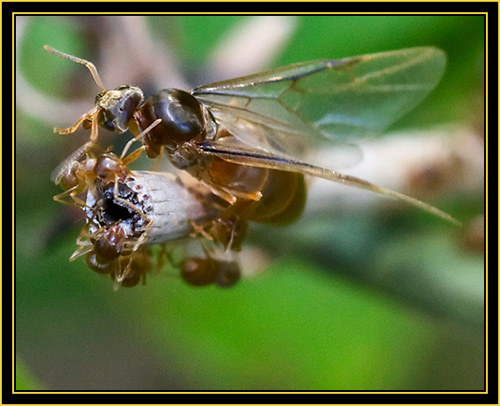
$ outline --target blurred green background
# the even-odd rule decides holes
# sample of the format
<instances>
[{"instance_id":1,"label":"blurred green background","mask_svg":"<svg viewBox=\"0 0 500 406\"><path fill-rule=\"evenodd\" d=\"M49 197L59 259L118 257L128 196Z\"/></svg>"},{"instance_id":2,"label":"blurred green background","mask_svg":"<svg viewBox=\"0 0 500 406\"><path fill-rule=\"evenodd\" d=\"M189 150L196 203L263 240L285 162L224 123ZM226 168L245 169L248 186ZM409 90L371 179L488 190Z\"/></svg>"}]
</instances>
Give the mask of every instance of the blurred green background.
<instances>
[{"instance_id":1,"label":"blurred green background","mask_svg":"<svg viewBox=\"0 0 500 406\"><path fill-rule=\"evenodd\" d=\"M51 200L60 191L50 180L51 171L87 138L84 131L66 138L53 133L53 126L65 127L90 108L97 90L85 68L49 54L42 49L45 44L95 62L109 88L131 79L151 93L160 86L147 69L166 61L178 69L158 74L163 87L175 86L177 71L193 86L217 78L209 62L216 45L236 35L234 30L256 18L251 16L157 16L138 17L18 16L16 51L16 258L15 277L17 389L101 390L484 390L484 306L483 302L484 234L471 226L485 212L482 179L478 179L476 192L438 196L430 201L465 222L459 229L407 207L383 212L361 210L348 216L334 215L285 229L257 228L248 242L274 253L274 259L261 274L245 279L231 289L189 287L166 271L149 277L147 285L114 291L111 281L87 269L82 259L69 263L82 222L77 213ZM300 16L287 18L289 34L267 59L267 67L320 58L337 58L414 46L434 45L447 51L448 67L441 85L420 107L396 124L395 128L424 128L447 123L474 129L483 138L484 21L482 16ZM279 23L276 19L265 24L253 41L269 41ZM153 52L136 46L149 38ZM88 103L78 110L71 104L82 99Z\"/></svg>"}]
</instances>

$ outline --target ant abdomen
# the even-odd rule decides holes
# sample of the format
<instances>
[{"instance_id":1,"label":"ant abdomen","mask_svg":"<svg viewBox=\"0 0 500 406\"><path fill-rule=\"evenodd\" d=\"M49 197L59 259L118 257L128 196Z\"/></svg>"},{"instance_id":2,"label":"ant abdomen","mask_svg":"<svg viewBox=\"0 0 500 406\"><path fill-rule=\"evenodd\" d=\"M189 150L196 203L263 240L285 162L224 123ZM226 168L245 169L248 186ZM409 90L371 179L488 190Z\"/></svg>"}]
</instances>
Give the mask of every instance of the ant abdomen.
<instances>
[{"instance_id":1,"label":"ant abdomen","mask_svg":"<svg viewBox=\"0 0 500 406\"><path fill-rule=\"evenodd\" d=\"M239 266L236 262L232 261L217 260L212 258L203 258L194 257L184 259L180 266L182 279L187 283L194 286L205 286L214 283L222 287L228 287L232 286L239 281L241 274Z\"/></svg>"}]
</instances>

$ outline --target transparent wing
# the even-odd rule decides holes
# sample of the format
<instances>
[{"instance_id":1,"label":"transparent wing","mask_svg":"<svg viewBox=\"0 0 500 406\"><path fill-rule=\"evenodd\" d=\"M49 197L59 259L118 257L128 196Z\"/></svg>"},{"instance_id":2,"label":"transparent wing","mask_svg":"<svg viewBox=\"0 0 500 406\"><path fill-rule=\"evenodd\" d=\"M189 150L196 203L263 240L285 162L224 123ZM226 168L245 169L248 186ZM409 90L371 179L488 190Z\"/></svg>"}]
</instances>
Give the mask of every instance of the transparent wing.
<instances>
[{"instance_id":1,"label":"transparent wing","mask_svg":"<svg viewBox=\"0 0 500 406\"><path fill-rule=\"evenodd\" d=\"M72 153L65 159L55 168L51 174L50 178L56 185L59 184L66 171L73 162L82 160L93 144L92 142L87 142Z\"/></svg>"},{"instance_id":2,"label":"transparent wing","mask_svg":"<svg viewBox=\"0 0 500 406\"><path fill-rule=\"evenodd\" d=\"M462 224L447 213L419 200L392 190L381 187L363 179L333 171L291 158L266 153L256 152L254 148L246 146L238 146L234 145L226 146L221 142L206 141L199 145L204 154L215 156L234 163L263 168L294 172L321 178L360 189L368 190L372 192L390 197L407 203L456 225Z\"/></svg>"},{"instance_id":3,"label":"transparent wing","mask_svg":"<svg viewBox=\"0 0 500 406\"><path fill-rule=\"evenodd\" d=\"M218 123L228 129L238 140L259 150L271 153L276 152L302 157L308 146L325 139L344 145L357 137L380 132L397 119L419 104L438 83L443 73L446 61L445 54L440 50L429 46L360 56L336 60L321 60L295 64L244 77L195 88L192 93L210 109Z\"/></svg>"}]
</instances>

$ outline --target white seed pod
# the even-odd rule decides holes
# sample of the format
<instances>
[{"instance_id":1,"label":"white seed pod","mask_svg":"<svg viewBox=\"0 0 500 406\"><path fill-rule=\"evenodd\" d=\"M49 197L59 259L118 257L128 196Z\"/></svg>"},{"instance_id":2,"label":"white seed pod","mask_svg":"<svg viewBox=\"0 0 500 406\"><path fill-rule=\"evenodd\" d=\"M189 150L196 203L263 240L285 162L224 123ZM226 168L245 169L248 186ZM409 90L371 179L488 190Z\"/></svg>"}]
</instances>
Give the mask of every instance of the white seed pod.
<instances>
[{"instance_id":1,"label":"white seed pod","mask_svg":"<svg viewBox=\"0 0 500 406\"><path fill-rule=\"evenodd\" d=\"M192 224L212 219L217 215L217 210L209 205L203 203L204 190L186 187L174 174L164 172L136 171L123 180L119 180L116 184L99 185L88 192L85 210L90 234L103 228L118 224L129 242L137 241L141 237L140 244L155 244L181 238L188 237L193 230Z\"/></svg>"}]
</instances>

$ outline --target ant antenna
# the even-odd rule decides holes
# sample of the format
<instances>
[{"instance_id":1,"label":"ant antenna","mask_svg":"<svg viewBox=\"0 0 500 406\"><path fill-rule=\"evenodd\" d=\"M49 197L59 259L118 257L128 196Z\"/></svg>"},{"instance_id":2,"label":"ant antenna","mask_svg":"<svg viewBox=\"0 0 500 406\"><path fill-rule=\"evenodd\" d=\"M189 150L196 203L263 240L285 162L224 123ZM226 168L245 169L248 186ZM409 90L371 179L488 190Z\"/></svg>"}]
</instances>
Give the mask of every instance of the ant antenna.
<instances>
[{"instance_id":1,"label":"ant antenna","mask_svg":"<svg viewBox=\"0 0 500 406\"><path fill-rule=\"evenodd\" d=\"M81 64L87 67L90 71L96 84L102 91L106 92L108 90L104 86L101 80L96 68L94 64L90 62L80 58L64 53L53 48L47 45L44 45L44 49L48 52L63 58L65 58L77 63Z\"/></svg>"}]
</instances>

